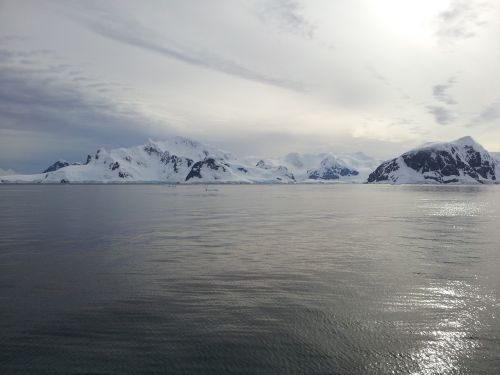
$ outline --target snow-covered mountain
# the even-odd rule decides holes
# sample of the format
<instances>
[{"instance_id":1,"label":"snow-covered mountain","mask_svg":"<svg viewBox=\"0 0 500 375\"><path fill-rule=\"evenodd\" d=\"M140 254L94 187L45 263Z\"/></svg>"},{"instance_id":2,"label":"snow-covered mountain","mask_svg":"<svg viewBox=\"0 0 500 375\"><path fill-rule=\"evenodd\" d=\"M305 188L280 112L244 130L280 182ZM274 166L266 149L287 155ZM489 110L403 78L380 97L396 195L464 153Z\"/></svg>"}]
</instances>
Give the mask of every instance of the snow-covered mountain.
<instances>
[{"instance_id":1,"label":"snow-covered mountain","mask_svg":"<svg viewBox=\"0 0 500 375\"><path fill-rule=\"evenodd\" d=\"M470 137L464 137L450 143L429 143L407 152L396 158L382 163L368 178L368 183L416 184L425 183L463 184L486 183L496 183L500 172L500 163L479 144Z\"/></svg>"},{"instance_id":2,"label":"snow-covered mountain","mask_svg":"<svg viewBox=\"0 0 500 375\"><path fill-rule=\"evenodd\" d=\"M31 175L21 175L8 171L0 170L0 183L83 183L90 182L109 183L137 182L190 183L279 183L358 182L403 184L420 183L495 183L500 175L500 153L489 153L469 136L450 143L429 143L407 152L396 158L383 163L360 152L352 154L307 154L291 153L275 159L265 159L253 158L239 159L231 154L210 146L182 137L173 137L162 142L150 141L145 145L109 150L101 149L92 154L88 155L84 163L71 163L60 160L48 167L43 173Z\"/></svg>"},{"instance_id":3,"label":"snow-covered mountain","mask_svg":"<svg viewBox=\"0 0 500 375\"><path fill-rule=\"evenodd\" d=\"M209 183L213 182L230 183L291 183L296 181L294 177L285 166L269 166L245 164L232 155L210 146L182 137L172 137L166 141L160 142L151 141L144 145L127 148L120 148L109 151L101 149L89 156L84 164L72 164L62 161L55 162L41 174L4 176L0 180L2 182L52 183L79 182L155 182L178 183Z\"/></svg>"},{"instance_id":4,"label":"snow-covered mountain","mask_svg":"<svg viewBox=\"0 0 500 375\"><path fill-rule=\"evenodd\" d=\"M341 154L335 155L327 153L313 154L308 154L290 153L278 159L276 162L285 166L294 174L297 180L310 182L323 181L365 182L370 172L371 173L381 161L370 157L360 152L352 154Z\"/></svg>"},{"instance_id":5,"label":"snow-covered mountain","mask_svg":"<svg viewBox=\"0 0 500 375\"><path fill-rule=\"evenodd\" d=\"M368 174L379 162L361 153L349 155L335 156L331 154L300 154L294 153L272 160L264 160L255 158L239 159L231 154L210 146L182 137L173 137L163 142L150 141L144 145L127 148L120 148L109 151L102 149L88 156L85 163L71 163L61 160L57 161L40 174L7 176L1 177L0 182L34 183L97 182L154 182L177 183L282 183L307 182L363 182Z\"/></svg>"}]
</instances>

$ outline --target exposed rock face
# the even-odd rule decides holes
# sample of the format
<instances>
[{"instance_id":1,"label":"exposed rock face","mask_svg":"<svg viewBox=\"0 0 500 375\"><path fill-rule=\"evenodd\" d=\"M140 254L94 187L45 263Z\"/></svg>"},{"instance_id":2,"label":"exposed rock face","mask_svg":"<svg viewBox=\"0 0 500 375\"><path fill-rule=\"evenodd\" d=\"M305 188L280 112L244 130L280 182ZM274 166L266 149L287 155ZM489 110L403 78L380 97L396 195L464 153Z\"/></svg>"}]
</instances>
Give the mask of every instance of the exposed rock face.
<instances>
[{"instance_id":1,"label":"exposed rock face","mask_svg":"<svg viewBox=\"0 0 500 375\"><path fill-rule=\"evenodd\" d=\"M337 180L341 177L352 176L356 176L360 173L357 170L349 168L336 160L334 157L329 157L322 160L319 168L312 170L308 170L307 174L309 179L320 180Z\"/></svg>"},{"instance_id":2,"label":"exposed rock face","mask_svg":"<svg viewBox=\"0 0 500 375\"><path fill-rule=\"evenodd\" d=\"M162 155L160 160L167 165L171 165L174 171L174 172L178 173L182 167L186 168L189 167L193 164L193 160L192 160L188 158L179 157L175 155L172 155L167 151L162 154Z\"/></svg>"},{"instance_id":3,"label":"exposed rock face","mask_svg":"<svg viewBox=\"0 0 500 375\"><path fill-rule=\"evenodd\" d=\"M117 162L113 162L115 163L111 163L109 166L110 169L114 171L115 170L119 168L120 166L121 165Z\"/></svg>"},{"instance_id":4,"label":"exposed rock face","mask_svg":"<svg viewBox=\"0 0 500 375\"><path fill-rule=\"evenodd\" d=\"M383 182L404 184L409 183L488 183L496 182L496 176L497 162L485 149L470 137L465 137L453 142L447 143L435 143L426 145L403 154L397 158L382 163L368 178L368 183Z\"/></svg>"},{"instance_id":5,"label":"exposed rock face","mask_svg":"<svg viewBox=\"0 0 500 375\"><path fill-rule=\"evenodd\" d=\"M69 163L63 160L58 160L47 168L41 173L45 173L52 172L70 165L80 165L80 163Z\"/></svg>"},{"instance_id":6,"label":"exposed rock face","mask_svg":"<svg viewBox=\"0 0 500 375\"><path fill-rule=\"evenodd\" d=\"M290 172L287 167L280 165L276 167L270 163L263 161L265 160L260 160L256 163L256 167L264 170L269 171L276 175L275 179L278 181L282 181L286 180L291 181L295 181L295 177L294 177L293 173Z\"/></svg>"},{"instance_id":7,"label":"exposed rock face","mask_svg":"<svg viewBox=\"0 0 500 375\"><path fill-rule=\"evenodd\" d=\"M374 172L370 174L367 181L370 183L375 182L380 182L389 181L390 177L392 182L398 181L395 175L400 168L399 159L392 159L381 164Z\"/></svg>"},{"instance_id":8,"label":"exposed rock face","mask_svg":"<svg viewBox=\"0 0 500 375\"><path fill-rule=\"evenodd\" d=\"M204 178L203 173L203 169L208 170L226 173L229 165L216 160L213 158L206 158L205 160L199 161L195 163L186 177L185 181L189 181L190 179L195 178L201 179ZM212 178L215 180L221 179L218 177L219 173L215 174L211 173Z\"/></svg>"},{"instance_id":9,"label":"exposed rock face","mask_svg":"<svg viewBox=\"0 0 500 375\"><path fill-rule=\"evenodd\" d=\"M263 169L270 169L273 167L267 163L263 160L259 160L256 164L256 167Z\"/></svg>"},{"instance_id":10,"label":"exposed rock face","mask_svg":"<svg viewBox=\"0 0 500 375\"><path fill-rule=\"evenodd\" d=\"M290 172L294 174L296 181L315 182L331 182L335 183L340 182L360 183L365 182L368 176L382 161L368 156L361 152L337 154L327 153L308 153L302 154L294 152L277 159L276 163L286 166Z\"/></svg>"},{"instance_id":11,"label":"exposed rock face","mask_svg":"<svg viewBox=\"0 0 500 375\"><path fill-rule=\"evenodd\" d=\"M280 181L287 179L294 181L296 181L295 177L294 177L293 173L290 172L287 167L283 166L277 166L275 170L277 176L276 179Z\"/></svg>"}]
</instances>

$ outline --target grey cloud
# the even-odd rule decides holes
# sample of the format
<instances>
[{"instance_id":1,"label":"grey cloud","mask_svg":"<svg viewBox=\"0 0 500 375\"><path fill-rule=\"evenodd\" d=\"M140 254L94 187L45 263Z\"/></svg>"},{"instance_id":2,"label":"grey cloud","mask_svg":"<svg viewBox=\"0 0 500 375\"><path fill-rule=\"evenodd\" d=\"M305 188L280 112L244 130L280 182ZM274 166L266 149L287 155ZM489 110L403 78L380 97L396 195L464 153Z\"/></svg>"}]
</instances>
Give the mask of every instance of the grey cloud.
<instances>
[{"instance_id":1,"label":"grey cloud","mask_svg":"<svg viewBox=\"0 0 500 375\"><path fill-rule=\"evenodd\" d=\"M307 20L303 14L303 7L299 1L293 0L267 0L257 9L257 14L260 19L265 22L270 22L274 24L281 30L294 33L303 37L310 39L314 37L315 26Z\"/></svg>"},{"instance_id":2,"label":"grey cloud","mask_svg":"<svg viewBox=\"0 0 500 375\"><path fill-rule=\"evenodd\" d=\"M4 169L0 168L0 176L13 175L17 173L13 170L11 169Z\"/></svg>"},{"instance_id":3,"label":"grey cloud","mask_svg":"<svg viewBox=\"0 0 500 375\"><path fill-rule=\"evenodd\" d=\"M388 79L377 70L374 66L370 64L366 64L365 67L366 70L370 73L373 78L382 82L387 85L390 85L390 83Z\"/></svg>"},{"instance_id":4,"label":"grey cloud","mask_svg":"<svg viewBox=\"0 0 500 375\"><path fill-rule=\"evenodd\" d=\"M60 63L54 64L53 61L62 61L55 51L47 49L22 50L10 49L0 49L0 69L10 69L13 71L22 71L28 75L36 76L40 79L44 79L46 82L56 80L55 76L62 77L67 76L70 81L74 83L78 83L87 87L96 88L98 92L105 88L109 91L116 89L121 91L128 90L131 88L120 83L108 81L106 82L100 82L90 77L86 76L84 72L67 63Z\"/></svg>"},{"instance_id":5,"label":"grey cloud","mask_svg":"<svg viewBox=\"0 0 500 375\"><path fill-rule=\"evenodd\" d=\"M153 35L157 36L154 32L133 19L119 19L117 16L111 19L109 15L100 19L96 15L87 18L80 16L76 18L83 26L95 33L110 39L139 48L147 50L194 65L199 66L242 78L248 80L297 91L304 91L304 86L302 83L290 80L274 77L264 74L258 72L232 61L205 51L195 50L187 46L162 38L162 42L155 42Z\"/></svg>"},{"instance_id":6,"label":"grey cloud","mask_svg":"<svg viewBox=\"0 0 500 375\"><path fill-rule=\"evenodd\" d=\"M487 106L475 117L472 120L468 125L469 127L474 126L482 125L494 122L500 118L500 101L491 104Z\"/></svg>"},{"instance_id":7,"label":"grey cloud","mask_svg":"<svg viewBox=\"0 0 500 375\"><path fill-rule=\"evenodd\" d=\"M155 123L130 106L124 106L117 102L113 102L102 97L97 97L85 92L83 88L56 80L52 80L39 74L33 74L28 70L20 68L0 67L0 131L13 132L39 133L45 136L50 135L56 139L67 137L80 140L87 144L93 143L99 146L112 147L137 144L150 137L158 137L165 136L169 131L169 127L164 124ZM78 149L83 153L93 151L86 149Z\"/></svg>"},{"instance_id":8,"label":"grey cloud","mask_svg":"<svg viewBox=\"0 0 500 375\"><path fill-rule=\"evenodd\" d=\"M486 24L484 16L484 12L488 7L488 3L474 0L453 0L447 10L439 14L436 20L436 30L435 35L443 41L450 42L457 40L465 39L473 37L477 35L478 30Z\"/></svg>"},{"instance_id":9,"label":"grey cloud","mask_svg":"<svg viewBox=\"0 0 500 375\"><path fill-rule=\"evenodd\" d=\"M446 125L454 121L456 117L454 113L447 108L446 107L438 106L430 105L432 106L427 106L428 112L433 115L436 122L442 125Z\"/></svg>"},{"instance_id":10,"label":"grey cloud","mask_svg":"<svg viewBox=\"0 0 500 375\"><path fill-rule=\"evenodd\" d=\"M71 79L74 82L92 82L93 80L87 77L83 76L78 76Z\"/></svg>"},{"instance_id":11,"label":"grey cloud","mask_svg":"<svg viewBox=\"0 0 500 375\"><path fill-rule=\"evenodd\" d=\"M442 84L434 85L432 88L432 94L436 101L443 103L445 105L430 105L426 107L429 113L432 114L436 122L441 125L446 125L452 123L456 118L456 114L448 107L457 104L454 98L448 92L453 85L456 81L456 77L451 77L446 83Z\"/></svg>"},{"instance_id":12,"label":"grey cloud","mask_svg":"<svg viewBox=\"0 0 500 375\"><path fill-rule=\"evenodd\" d=\"M391 127L396 126L402 126L400 125L408 126L412 124L413 124L413 120L405 118L399 118L394 121L388 124L390 125L387 125Z\"/></svg>"},{"instance_id":13,"label":"grey cloud","mask_svg":"<svg viewBox=\"0 0 500 375\"><path fill-rule=\"evenodd\" d=\"M429 132L414 120L406 118L398 118L392 122L387 125L390 127L395 127L397 128L404 127L409 133L421 136L426 134Z\"/></svg>"},{"instance_id":14,"label":"grey cloud","mask_svg":"<svg viewBox=\"0 0 500 375\"><path fill-rule=\"evenodd\" d=\"M399 87L395 87L389 78L388 78L384 75L370 63L366 63L365 66L366 71L375 79L379 81L388 87L392 87L393 90L395 90L400 98L401 99L406 101L411 100L411 98L403 89Z\"/></svg>"},{"instance_id":15,"label":"grey cloud","mask_svg":"<svg viewBox=\"0 0 500 375\"><path fill-rule=\"evenodd\" d=\"M2 62L10 60L11 61L17 59L26 59L39 58L43 56L50 56L54 57L55 54L54 51L47 49L40 49L27 51L23 51L10 49L2 49L0 52L0 58Z\"/></svg>"},{"instance_id":16,"label":"grey cloud","mask_svg":"<svg viewBox=\"0 0 500 375\"><path fill-rule=\"evenodd\" d=\"M433 95L435 99L448 105L452 105L457 104L456 100L450 95L448 91L449 91L456 81L456 77L452 77L444 84L440 84L433 86Z\"/></svg>"},{"instance_id":17,"label":"grey cloud","mask_svg":"<svg viewBox=\"0 0 500 375\"><path fill-rule=\"evenodd\" d=\"M12 34L10 35L4 35L0 36L0 43L4 44L5 43L25 41L27 38L22 36L16 35L12 35Z\"/></svg>"}]
</instances>

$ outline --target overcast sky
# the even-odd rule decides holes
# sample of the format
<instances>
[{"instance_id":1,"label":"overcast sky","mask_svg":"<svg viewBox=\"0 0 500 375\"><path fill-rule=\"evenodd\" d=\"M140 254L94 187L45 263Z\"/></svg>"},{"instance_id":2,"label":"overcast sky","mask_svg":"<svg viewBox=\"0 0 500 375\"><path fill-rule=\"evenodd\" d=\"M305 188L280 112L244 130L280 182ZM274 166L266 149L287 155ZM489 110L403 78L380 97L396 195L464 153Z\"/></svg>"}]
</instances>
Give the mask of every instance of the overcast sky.
<instances>
[{"instance_id":1,"label":"overcast sky","mask_svg":"<svg viewBox=\"0 0 500 375\"><path fill-rule=\"evenodd\" d=\"M240 155L277 156L288 152L359 151L386 159L428 140L451 140L469 134L491 151L500 151L500 5L498 1L466 0L234 0L90 1L0 0L0 167L27 172L37 171L58 158L79 162L98 147L130 146L173 135L191 137Z\"/></svg>"}]
</instances>

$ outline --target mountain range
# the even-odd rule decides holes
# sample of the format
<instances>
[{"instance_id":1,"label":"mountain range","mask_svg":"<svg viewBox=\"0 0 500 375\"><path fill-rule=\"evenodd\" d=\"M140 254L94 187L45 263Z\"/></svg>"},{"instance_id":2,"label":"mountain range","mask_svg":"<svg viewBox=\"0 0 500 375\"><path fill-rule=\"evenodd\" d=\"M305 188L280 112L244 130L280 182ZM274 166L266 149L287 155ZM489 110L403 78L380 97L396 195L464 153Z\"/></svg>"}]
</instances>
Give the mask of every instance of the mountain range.
<instances>
[{"instance_id":1,"label":"mountain range","mask_svg":"<svg viewBox=\"0 0 500 375\"><path fill-rule=\"evenodd\" d=\"M184 137L172 137L164 141L150 141L144 145L110 150L100 149L90 155L81 163L71 163L61 160L57 161L45 169L42 173L29 175L5 175L0 177L0 183L130 183L137 182L182 184L201 183L325 183L329 182L411 184L463 184L496 183L500 172L499 154L491 154L470 137L464 137L452 142L444 143L428 143L387 161L381 161L359 152L351 154L333 154L329 153L311 154L290 153L276 159L240 158L216 148Z\"/></svg>"}]
</instances>

